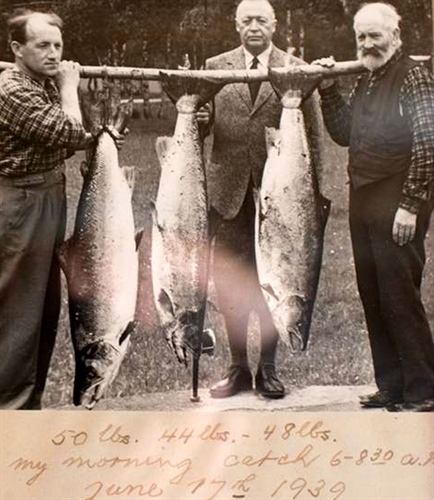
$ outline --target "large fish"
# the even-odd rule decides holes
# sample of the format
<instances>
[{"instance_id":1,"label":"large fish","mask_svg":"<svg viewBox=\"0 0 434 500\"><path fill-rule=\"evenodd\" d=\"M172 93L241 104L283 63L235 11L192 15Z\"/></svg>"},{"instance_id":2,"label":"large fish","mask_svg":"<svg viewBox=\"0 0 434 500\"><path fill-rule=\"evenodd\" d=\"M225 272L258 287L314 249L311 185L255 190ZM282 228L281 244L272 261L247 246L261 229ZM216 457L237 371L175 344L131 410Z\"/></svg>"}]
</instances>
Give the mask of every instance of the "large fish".
<instances>
[{"instance_id":1,"label":"large fish","mask_svg":"<svg viewBox=\"0 0 434 500\"><path fill-rule=\"evenodd\" d=\"M266 129L268 156L264 169L261 187L257 194L256 237L255 245L259 280L275 326L282 341L293 350L304 350L307 346L313 310L319 279L322 257L324 231L331 203L320 193L317 173L310 154L303 113L300 108L302 101L302 86L310 82L294 82L278 71L269 69L270 80L281 99L283 107L280 124L280 130ZM307 92L311 92L316 82L311 83Z\"/></svg>"},{"instance_id":2,"label":"large fish","mask_svg":"<svg viewBox=\"0 0 434 500\"><path fill-rule=\"evenodd\" d=\"M187 75L168 76L162 72L163 85L166 91L175 103L178 115L173 137L159 137L156 146L161 166L161 175L154 209L152 239L152 276L154 297L157 311L168 342L180 362L187 363L187 349L197 354L201 347L207 289L209 256L208 225L208 206L202 148L197 121L195 115L196 111L213 97L221 87L221 85L192 78Z\"/></svg>"},{"instance_id":3,"label":"large fish","mask_svg":"<svg viewBox=\"0 0 434 500\"><path fill-rule=\"evenodd\" d=\"M77 210L75 226L72 237L66 242L61 250L61 263L67 279L71 330L76 362L73 400L75 405L83 405L90 409L104 394L116 376L126 352L130 336L135 327L135 313L138 282L138 257L132 206L133 169L129 167L120 168L116 143L117 131L122 129L131 110L131 106L119 108L119 118L111 121L110 103L104 100L90 107L88 111L94 131L100 129L94 145L88 152L88 162L82 165L83 185Z\"/></svg>"}]
</instances>

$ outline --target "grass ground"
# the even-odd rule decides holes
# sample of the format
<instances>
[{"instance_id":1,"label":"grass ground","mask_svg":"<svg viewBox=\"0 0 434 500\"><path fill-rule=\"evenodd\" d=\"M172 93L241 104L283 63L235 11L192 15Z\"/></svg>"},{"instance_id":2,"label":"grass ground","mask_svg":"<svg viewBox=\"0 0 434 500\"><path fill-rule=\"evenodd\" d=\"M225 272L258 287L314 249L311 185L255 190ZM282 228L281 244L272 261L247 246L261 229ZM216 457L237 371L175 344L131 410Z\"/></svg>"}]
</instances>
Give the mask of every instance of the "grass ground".
<instances>
[{"instance_id":1,"label":"grass ground","mask_svg":"<svg viewBox=\"0 0 434 500\"><path fill-rule=\"evenodd\" d=\"M315 385L361 385L373 383L372 365L366 331L355 282L347 219L346 152L329 141L327 145L327 168L325 173L324 194L332 200L332 208L326 231L322 271L308 349L302 353L291 355L283 345L279 346L277 362L278 370L288 388ZM110 390L110 397L124 397L142 395L151 392L186 389L191 387L191 370L179 365L167 347L155 313L150 278L150 202L155 199L160 171L154 148L156 136L171 134L174 124L173 111L164 118L150 120L136 119L131 122L131 131L121 154L121 165L136 165L137 173L133 202L136 226L145 228L140 251L140 285L138 299L137 316L142 325L141 332L134 337L119 374ZM60 328L47 384L44 400L46 406L57 407L70 404L74 372L74 357L70 338L66 294L64 294ZM204 356L201 361L201 387L207 387L222 375L227 365L228 347L221 315L212 307L206 319L216 332L217 344L215 355L211 358ZM72 231L81 182L78 166L82 155L78 154L67 164L68 234ZM427 260L423 291L423 295L431 326L434 327L434 301L432 297L434 286L433 243L433 226L427 238ZM258 357L259 337L255 318L252 318L249 334L249 352L253 367ZM210 297L213 301L212 286Z\"/></svg>"}]
</instances>

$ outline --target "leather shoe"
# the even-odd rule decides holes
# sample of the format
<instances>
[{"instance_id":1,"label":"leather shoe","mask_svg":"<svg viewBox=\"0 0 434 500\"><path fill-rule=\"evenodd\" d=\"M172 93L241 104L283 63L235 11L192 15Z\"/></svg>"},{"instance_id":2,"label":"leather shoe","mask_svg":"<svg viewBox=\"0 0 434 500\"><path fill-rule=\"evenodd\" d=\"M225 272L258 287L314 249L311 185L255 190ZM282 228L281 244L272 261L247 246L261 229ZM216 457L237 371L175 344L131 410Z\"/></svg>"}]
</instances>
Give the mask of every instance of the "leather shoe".
<instances>
[{"instance_id":1,"label":"leather shoe","mask_svg":"<svg viewBox=\"0 0 434 500\"><path fill-rule=\"evenodd\" d=\"M391 412L434 412L434 399L430 398L432 399L427 399L416 402L408 402L392 404L387 406L387 410Z\"/></svg>"},{"instance_id":2,"label":"leather shoe","mask_svg":"<svg viewBox=\"0 0 434 500\"><path fill-rule=\"evenodd\" d=\"M277 377L274 364L267 363L258 366L258 370L255 379L256 391L264 397L274 399L284 398L285 394L285 389L282 383Z\"/></svg>"},{"instance_id":3,"label":"leather shoe","mask_svg":"<svg viewBox=\"0 0 434 500\"><path fill-rule=\"evenodd\" d=\"M360 396L360 403L363 407L370 408L383 408L394 404L403 402L402 396L397 395L385 390L380 390L375 393L368 395Z\"/></svg>"},{"instance_id":4,"label":"leather shoe","mask_svg":"<svg viewBox=\"0 0 434 500\"><path fill-rule=\"evenodd\" d=\"M226 377L210 388L210 395L214 398L224 398L232 396L241 391L251 390L253 386L252 374L247 366L235 365L231 365L227 374Z\"/></svg>"}]
</instances>

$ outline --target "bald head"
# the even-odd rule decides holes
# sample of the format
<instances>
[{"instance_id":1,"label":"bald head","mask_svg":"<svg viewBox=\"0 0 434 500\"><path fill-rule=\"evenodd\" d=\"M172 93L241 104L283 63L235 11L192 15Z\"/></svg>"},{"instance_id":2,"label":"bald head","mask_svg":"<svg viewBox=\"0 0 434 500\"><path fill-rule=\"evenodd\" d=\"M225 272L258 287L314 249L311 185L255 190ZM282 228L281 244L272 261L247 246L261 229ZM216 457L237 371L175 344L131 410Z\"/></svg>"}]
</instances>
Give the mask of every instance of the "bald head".
<instances>
[{"instance_id":1,"label":"bald head","mask_svg":"<svg viewBox=\"0 0 434 500\"><path fill-rule=\"evenodd\" d=\"M243 15L244 11L254 8L260 8L264 12L265 12L269 15L270 19L275 20L275 15L274 8L268 0L242 0L239 4L236 10L236 20L240 20Z\"/></svg>"},{"instance_id":2,"label":"bald head","mask_svg":"<svg viewBox=\"0 0 434 500\"><path fill-rule=\"evenodd\" d=\"M59 16L53 13L47 13L37 12L27 9L20 9L13 14L8 20L9 42L15 41L21 44L25 44L28 38L28 25L44 23L62 30L63 23Z\"/></svg>"}]
</instances>

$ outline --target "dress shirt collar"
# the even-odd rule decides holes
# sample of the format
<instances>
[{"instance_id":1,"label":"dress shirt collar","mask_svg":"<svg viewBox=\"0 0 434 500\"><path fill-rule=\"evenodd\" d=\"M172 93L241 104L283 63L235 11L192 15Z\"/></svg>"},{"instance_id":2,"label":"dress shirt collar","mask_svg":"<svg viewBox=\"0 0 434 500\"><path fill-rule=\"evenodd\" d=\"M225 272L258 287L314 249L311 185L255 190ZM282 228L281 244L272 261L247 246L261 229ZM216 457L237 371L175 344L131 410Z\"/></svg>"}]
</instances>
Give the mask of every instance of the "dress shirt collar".
<instances>
[{"instance_id":1,"label":"dress shirt collar","mask_svg":"<svg viewBox=\"0 0 434 500\"><path fill-rule=\"evenodd\" d=\"M273 48L273 44L270 44L268 48L260 54L256 56L259 62L258 67L259 70L265 70L268 68L270 56ZM255 56L250 53L245 47L243 47L244 57L245 55L246 68L249 69Z\"/></svg>"}]
</instances>

